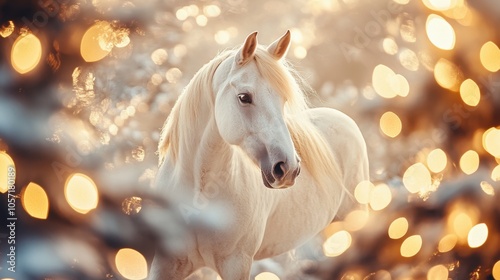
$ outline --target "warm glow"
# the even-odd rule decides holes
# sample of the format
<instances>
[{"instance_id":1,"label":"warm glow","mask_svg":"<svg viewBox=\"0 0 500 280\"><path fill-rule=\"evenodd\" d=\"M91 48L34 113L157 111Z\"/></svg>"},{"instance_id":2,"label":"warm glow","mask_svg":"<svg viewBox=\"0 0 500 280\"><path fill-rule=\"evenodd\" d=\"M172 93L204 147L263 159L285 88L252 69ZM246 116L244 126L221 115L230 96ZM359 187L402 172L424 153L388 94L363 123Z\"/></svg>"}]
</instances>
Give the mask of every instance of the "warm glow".
<instances>
[{"instance_id":1,"label":"warm glow","mask_svg":"<svg viewBox=\"0 0 500 280\"><path fill-rule=\"evenodd\" d=\"M480 223L471 228L468 234L467 241L468 241L468 245L472 248L477 248L481 246L486 242L488 235L488 228L486 224L484 223Z\"/></svg>"},{"instance_id":2,"label":"warm glow","mask_svg":"<svg viewBox=\"0 0 500 280\"><path fill-rule=\"evenodd\" d=\"M405 172L403 176L403 183L406 189L411 193L416 193L420 191L426 191L432 183L431 175L428 169L421 163L415 163L408 168Z\"/></svg>"},{"instance_id":3,"label":"warm glow","mask_svg":"<svg viewBox=\"0 0 500 280\"><path fill-rule=\"evenodd\" d=\"M408 229L409 226L408 221L405 217L401 217L396 219L390 224L388 231L388 234L391 239L398 239L402 237L407 233Z\"/></svg>"},{"instance_id":4,"label":"warm glow","mask_svg":"<svg viewBox=\"0 0 500 280\"><path fill-rule=\"evenodd\" d=\"M402 129L402 123L399 117L394 113L390 111L388 111L381 116L380 121L380 128L383 133L388 136L392 138L393 138L399 135Z\"/></svg>"},{"instance_id":5,"label":"warm glow","mask_svg":"<svg viewBox=\"0 0 500 280\"><path fill-rule=\"evenodd\" d=\"M463 81L460 87L460 95L464 103L470 106L476 106L479 104L480 98L480 90L478 86L473 80L469 79L468 79L464 81Z\"/></svg>"},{"instance_id":6,"label":"warm glow","mask_svg":"<svg viewBox=\"0 0 500 280\"><path fill-rule=\"evenodd\" d=\"M385 38L382 42L382 47L383 49L387 54L394 55L398 53L398 46L394 39L387 37L389 38Z\"/></svg>"},{"instance_id":7,"label":"warm glow","mask_svg":"<svg viewBox=\"0 0 500 280\"><path fill-rule=\"evenodd\" d=\"M468 150L470 151L465 152L460 159L459 164L461 169L465 174L469 175L477 171L477 170L479 166L479 157L478 153L473 150Z\"/></svg>"},{"instance_id":8,"label":"warm glow","mask_svg":"<svg viewBox=\"0 0 500 280\"><path fill-rule=\"evenodd\" d=\"M368 204L370 200L370 194L374 186L370 181L365 180L357 184L354 191L354 195L357 201L362 204Z\"/></svg>"},{"instance_id":9,"label":"warm glow","mask_svg":"<svg viewBox=\"0 0 500 280\"><path fill-rule=\"evenodd\" d=\"M433 14L428 16L426 23L426 32L428 37L432 44L438 48L445 50L450 50L454 48L455 42L455 33L453 28L443 17Z\"/></svg>"},{"instance_id":10,"label":"warm glow","mask_svg":"<svg viewBox=\"0 0 500 280\"><path fill-rule=\"evenodd\" d=\"M137 251L129 248L123 248L118 251L115 257L115 261L116 267L118 271L123 277L131 280L138 279L145 279L148 273L147 262L143 255Z\"/></svg>"},{"instance_id":11,"label":"warm glow","mask_svg":"<svg viewBox=\"0 0 500 280\"><path fill-rule=\"evenodd\" d=\"M482 191L488 195L493 196L495 195L495 192L493 187L490 183L486 181L482 181L480 184Z\"/></svg>"},{"instance_id":12,"label":"warm glow","mask_svg":"<svg viewBox=\"0 0 500 280\"><path fill-rule=\"evenodd\" d=\"M299 59L302 59L306 57L307 55L307 49L302 46L297 46L294 50L293 52L295 57Z\"/></svg>"},{"instance_id":13,"label":"warm glow","mask_svg":"<svg viewBox=\"0 0 500 280\"><path fill-rule=\"evenodd\" d=\"M35 183L30 182L23 191L22 196L22 205L26 212L31 216L38 219L46 219L48 215L49 209L49 201L46 193L42 187Z\"/></svg>"},{"instance_id":14,"label":"warm glow","mask_svg":"<svg viewBox=\"0 0 500 280\"><path fill-rule=\"evenodd\" d=\"M402 96L407 96L409 92L409 84L407 80L403 75L397 74L390 68L384 65L380 64L374 68L372 75L372 85L376 93L385 98L393 98L399 95Z\"/></svg>"},{"instance_id":15,"label":"warm glow","mask_svg":"<svg viewBox=\"0 0 500 280\"><path fill-rule=\"evenodd\" d=\"M151 55L151 58L153 62L157 65L162 65L168 58L168 54L166 50L161 48L160 49L156 49Z\"/></svg>"},{"instance_id":16,"label":"warm glow","mask_svg":"<svg viewBox=\"0 0 500 280\"><path fill-rule=\"evenodd\" d=\"M40 41L35 35L30 33L31 34L23 35L19 36L15 41L12 47L11 54L11 63L13 67L18 73L23 74L31 71L37 66L40 61L42 54L42 46Z\"/></svg>"},{"instance_id":17,"label":"warm glow","mask_svg":"<svg viewBox=\"0 0 500 280\"><path fill-rule=\"evenodd\" d=\"M472 227L472 221L470 217L466 214L461 212L457 213L453 220L453 229L455 233L460 240L465 240L469 231Z\"/></svg>"},{"instance_id":18,"label":"warm glow","mask_svg":"<svg viewBox=\"0 0 500 280\"><path fill-rule=\"evenodd\" d=\"M344 223L346 230L352 231L356 231L361 229L365 226L368 221L369 216L368 211L360 210L354 210L347 215L344 220Z\"/></svg>"},{"instance_id":19,"label":"warm glow","mask_svg":"<svg viewBox=\"0 0 500 280\"><path fill-rule=\"evenodd\" d=\"M439 241L438 247L438 251L442 253L444 253L452 250L455 246L457 242L457 236L453 234L449 234L445 236Z\"/></svg>"},{"instance_id":20,"label":"warm glow","mask_svg":"<svg viewBox=\"0 0 500 280\"><path fill-rule=\"evenodd\" d=\"M427 156L427 165L430 171L437 173L442 172L445 168L447 164L447 157L445 152L441 149L433 149Z\"/></svg>"},{"instance_id":21,"label":"warm glow","mask_svg":"<svg viewBox=\"0 0 500 280\"><path fill-rule=\"evenodd\" d=\"M228 31L224 30L219 30L221 31L216 32L214 36L215 41L220 45L227 44L230 38L230 34Z\"/></svg>"},{"instance_id":22,"label":"warm glow","mask_svg":"<svg viewBox=\"0 0 500 280\"><path fill-rule=\"evenodd\" d=\"M497 158L500 158L500 129L495 129L497 128L493 127L484 132L482 139L482 143L485 150L492 155Z\"/></svg>"},{"instance_id":23,"label":"warm glow","mask_svg":"<svg viewBox=\"0 0 500 280\"><path fill-rule=\"evenodd\" d=\"M324 242L323 247L323 251L326 257L333 257L338 256L347 250L351 244L352 239L350 233L344 230L342 230L337 232L332 235Z\"/></svg>"},{"instance_id":24,"label":"warm glow","mask_svg":"<svg viewBox=\"0 0 500 280\"><path fill-rule=\"evenodd\" d=\"M427 280L447 280L448 278L449 271L448 270L444 265L436 265L429 269L428 273L427 274Z\"/></svg>"},{"instance_id":25,"label":"warm glow","mask_svg":"<svg viewBox=\"0 0 500 280\"><path fill-rule=\"evenodd\" d=\"M388 186L387 185L382 183L375 186L372 190L370 194L370 201L369 203L371 208L376 211L381 210L387 207L390 203L392 199L392 194Z\"/></svg>"},{"instance_id":26,"label":"warm glow","mask_svg":"<svg viewBox=\"0 0 500 280\"><path fill-rule=\"evenodd\" d=\"M64 193L66 199L70 205L76 212L84 214L88 213L91 210L96 208L98 204L98 191L96 186L92 179L85 175L80 173L77 173L70 176L67 181L65 186Z\"/></svg>"},{"instance_id":27,"label":"warm glow","mask_svg":"<svg viewBox=\"0 0 500 280\"><path fill-rule=\"evenodd\" d=\"M278 276L271 272L263 272L259 274L255 277L255 280L280 280L280 278Z\"/></svg>"},{"instance_id":28,"label":"warm glow","mask_svg":"<svg viewBox=\"0 0 500 280\"><path fill-rule=\"evenodd\" d=\"M402 244L400 250L401 256L406 257L411 257L417 254L420 250L422 246L422 239L420 235L414 235L405 239Z\"/></svg>"},{"instance_id":29,"label":"warm glow","mask_svg":"<svg viewBox=\"0 0 500 280\"><path fill-rule=\"evenodd\" d=\"M443 11L451 9L456 5L456 0L424 0L422 1L427 8L437 11Z\"/></svg>"},{"instance_id":30,"label":"warm glow","mask_svg":"<svg viewBox=\"0 0 500 280\"><path fill-rule=\"evenodd\" d=\"M15 168L14 163L11 157L6 153L2 151L0 151L0 193L4 193L8 191L9 182L9 179L14 179L15 181L15 176L11 178L9 178L9 167L13 168L10 173L14 175L12 172Z\"/></svg>"},{"instance_id":31,"label":"warm glow","mask_svg":"<svg viewBox=\"0 0 500 280\"><path fill-rule=\"evenodd\" d=\"M494 264L494 265L492 269L492 275L495 280L500 280L500 260L498 261Z\"/></svg>"},{"instance_id":32,"label":"warm glow","mask_svg":"<svg viewBox=\"0 0 500 280\"><path fill-rule=\"evenodd\" d=\"M440 58L434 67L434 76L437 83L442 87L450 90L457 91L461 82L461 73L459 69L456 65L449 61L443 58Z\"/></svg>"},{"instance_id":33,"label":"warm glow","mask_svg":"<svg viewBox=\"0 0 500 280\"><path fill-rule=\"evenodd\" d=\"M81 42L80 50L82 58L87 62L93 62L101 60L109 54L111 50L108 45L105 41L110 33L111 27L110 23L103 21L101 21L96 23L87 30L83 36Z\"/></svg>"},{"instance_id":34,"label":"warm glow","mask_svg":"<svg viewBox=\"0 0 500 280\"><path fill-rule=\"evenodd\" d=\"M208 5L203 8L203 13L208 17L215 17L219 16L221 12L220 8L216 5Z\"/></svg>"},{"instance_id":35,"label":"warm glow","mask_svg":"<svg viewBox=\"0 0 500 280\"><path fill-rule=\"evenodd\" d=\"M497 182L500 181L500 165L498 165L492 170L491 177L492 180Z\"/></svg>"},{"instance_id":36,"label":"warm glow","mask_svg":"<svg viewBox=\"0 0 500 280\"><path fill-rule=\"evenodd\" d=\"M484 68L491 72L497 72L500 68L500 48L494 43L490 41L489 41L482 46L480 52L480 61Z\"/></svg>"}]
</instances>

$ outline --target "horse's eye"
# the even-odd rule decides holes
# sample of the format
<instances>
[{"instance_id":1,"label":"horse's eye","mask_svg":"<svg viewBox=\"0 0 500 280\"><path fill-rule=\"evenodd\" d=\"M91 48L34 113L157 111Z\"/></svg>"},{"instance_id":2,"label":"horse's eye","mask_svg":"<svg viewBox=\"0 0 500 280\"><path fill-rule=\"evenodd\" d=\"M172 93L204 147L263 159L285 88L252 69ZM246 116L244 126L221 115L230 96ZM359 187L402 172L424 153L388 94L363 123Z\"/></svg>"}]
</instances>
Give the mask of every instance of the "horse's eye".
<instances>
[{"instance_id":1,"label":"horse's eye","mask_svg":"<svg viewBox=\"0 0 500 280\"><path fill-rule=\"evenodd\" d=\"M239 95L238 93L238 98L241 103L244 104L251 104L252 102L252 96L250 94L246 93L240 93Z\"/></svg>"}]
</instances>

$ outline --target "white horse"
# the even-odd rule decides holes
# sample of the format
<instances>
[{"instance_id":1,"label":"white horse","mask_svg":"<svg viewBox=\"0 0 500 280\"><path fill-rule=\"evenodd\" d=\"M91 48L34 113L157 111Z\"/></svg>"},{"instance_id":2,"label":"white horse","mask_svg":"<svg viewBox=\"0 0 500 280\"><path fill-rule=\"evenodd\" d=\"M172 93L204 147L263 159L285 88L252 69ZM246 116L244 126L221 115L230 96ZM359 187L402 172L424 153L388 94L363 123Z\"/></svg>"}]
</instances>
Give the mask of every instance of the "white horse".
<instances>
[{"instance_id":1,"label":"white horse","mask_svg":"<svg viewBox=\"0 0 500 280\"><path fill-rule=\"evenodd\" d=\"M369 179L366 145L358 127L352 119L337 110L323 108L309 109L303 92L304 84L297 74L290 68L284 59L290 44L290 32L288 32L266 48L257 44L257 32L250 34L240 49L223 52L201 68L187 86L173 108L165 124L159 145L160 165L155 185L160 192L172 193L188 189L194 195L215 199L228 205L232 216L225 228L204 232L193 231L190 236L194 245L182 255L168 258L157 251L150 272L150 279L183 279L200 267L211 267L225 280L249 279L252 261L278 255L297 247L317 234L336 218L343 217L357 205L351 194L358 182ZM214 180L218 180L216 194L213 188Z\"/></svg>"}]
</instances>

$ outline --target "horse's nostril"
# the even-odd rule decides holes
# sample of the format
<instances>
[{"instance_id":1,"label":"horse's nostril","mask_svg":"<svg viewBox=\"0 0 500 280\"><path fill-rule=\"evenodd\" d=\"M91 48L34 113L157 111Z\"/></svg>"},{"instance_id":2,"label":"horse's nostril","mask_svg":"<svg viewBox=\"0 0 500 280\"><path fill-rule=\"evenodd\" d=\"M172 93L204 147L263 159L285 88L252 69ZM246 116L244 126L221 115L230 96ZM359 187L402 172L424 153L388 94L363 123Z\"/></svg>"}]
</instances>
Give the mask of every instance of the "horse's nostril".
<instances>
[{"instance_id":1,"label":"horse's nostril","mask_svg":"<svg viewBox=\"0 0 500 280\"><path fill-rule=\"evenodd\" d=\"M285 176L286 172L286 168L285 163L281 161L282 162L279 162L274 165L272 173L274 178L277 180L280 180Z\"/></svg>"}]
</instances>

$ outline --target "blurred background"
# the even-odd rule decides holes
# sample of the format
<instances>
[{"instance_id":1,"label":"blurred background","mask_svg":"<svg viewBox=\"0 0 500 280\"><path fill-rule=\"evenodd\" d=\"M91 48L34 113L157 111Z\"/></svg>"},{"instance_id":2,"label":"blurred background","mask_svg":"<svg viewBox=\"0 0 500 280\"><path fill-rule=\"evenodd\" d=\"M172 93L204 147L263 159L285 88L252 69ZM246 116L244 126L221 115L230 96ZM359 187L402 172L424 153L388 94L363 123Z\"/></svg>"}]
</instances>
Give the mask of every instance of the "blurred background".
<instances>
[{"instance_id":1,"label":"blurred background","mask_svg":"<svg viewBox=\"0 0 500 280\"><path fill-rule=\"evenodd\" d=\"M292 43L287 58L318 93L309 97L313 106L328 106L345 112L357 122L367 142L370 160L371 180L358 184L355 194L356 200L370 206L370 214L354 211L343 221L332 223L315 242L297 250L292 269L276 263L256 266L252 275L257 280L286 279L500 279L500 6L496 0L265 0L192 1L158 0L60 0L18 1L0 0L0 224L0 279L146 279L154 251L175 252L186 228L178 217L168 215L170 200L151 195L151 185L157 171L156 149L161 127L182 89L200 67L223 50L237 46L253 31L259 31L259 43L267 45L290 29L292 33ZM192 279L216 279L214 273L202 270ZM218 217L212 217L195 226L216 226Z\"/></svg>"}]
</instances>

